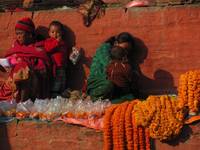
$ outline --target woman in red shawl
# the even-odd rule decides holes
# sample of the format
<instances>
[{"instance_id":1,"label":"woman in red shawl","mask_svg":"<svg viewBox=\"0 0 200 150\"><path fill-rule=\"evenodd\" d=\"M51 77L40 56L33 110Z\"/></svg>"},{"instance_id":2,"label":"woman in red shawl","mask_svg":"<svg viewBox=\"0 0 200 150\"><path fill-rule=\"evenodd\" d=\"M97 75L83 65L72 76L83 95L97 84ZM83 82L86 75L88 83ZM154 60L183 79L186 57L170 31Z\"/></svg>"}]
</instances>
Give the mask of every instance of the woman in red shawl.
<instances>
[{"instance_id":1,"label":"woman in red shawl","mask_svg":"<svg viewBox=\"0 0 200 150\"><path fill-rule=\"evenodd\" d=\"M48 76L49 60L45 52L38 43L34 43L34 36L35 26L30 18L23 18L17 22L15 28L16 40L12 46L7 52L6 57L11 67L11 70L8 77L4 83L0 87L0 100L6 100L15 99L18 101L22 101L26 100L30 98L32 99L39 98L44 98L48 96Z\"/></svg>"}]
</instances>

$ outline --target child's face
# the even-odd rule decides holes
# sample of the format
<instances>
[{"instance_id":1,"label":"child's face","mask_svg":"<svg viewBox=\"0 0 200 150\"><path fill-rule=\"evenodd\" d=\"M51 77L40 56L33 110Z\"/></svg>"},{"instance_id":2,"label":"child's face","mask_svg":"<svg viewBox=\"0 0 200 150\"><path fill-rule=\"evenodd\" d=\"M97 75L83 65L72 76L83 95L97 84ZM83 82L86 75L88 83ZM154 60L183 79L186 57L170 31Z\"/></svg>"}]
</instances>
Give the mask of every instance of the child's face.
<instances>
[{"instance_id":1,"label":"child's face","mask_svg":"<svg viewBox=\"0 0 200 150\"><path fill-rule=\"evenodd\" d=\"M51 25L49 29L49 36L52 38L54 38L58 40L58 41L62 39L62 33L60 27L53 25Z\"/></svg>"},{"instance_id":2,"label":"child's face","mask_svg":"<svg viewBox=\"0 0 200 150\"><path fill-rule=\"evenodd\" d=\"M17 41L21 44L25 44L29 42L28 41L30 38L30 34L25 31L18 29L16 29L15 32Z\"/></svg>"}]
</instances>

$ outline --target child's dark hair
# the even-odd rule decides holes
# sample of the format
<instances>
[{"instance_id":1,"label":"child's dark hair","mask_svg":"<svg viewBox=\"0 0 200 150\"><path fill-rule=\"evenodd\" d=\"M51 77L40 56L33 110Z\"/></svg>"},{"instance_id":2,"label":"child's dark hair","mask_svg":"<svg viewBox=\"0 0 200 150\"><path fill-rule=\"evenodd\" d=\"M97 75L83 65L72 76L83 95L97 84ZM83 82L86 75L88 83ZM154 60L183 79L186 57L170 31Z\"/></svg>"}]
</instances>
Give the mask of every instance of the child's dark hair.
<instances>
[{"instance_id":1,"label":"child's dark hair","mask_svg":"<svg viewBox=\"0 0 200 150\"><path fill-rule=\"evenodd\" d=\"M113 36L108 39L104 42L109 43L112 45L114 45L115 41L116 42L120 43L127 42L131 45L132 48L134 46L135 42L134 38L130 33L126 32L122 32L116 36Z\"/></svg>"},{"instance_id":2,"label":"child's dark hair","mask_svg":"<svg viewBox=\"0 0 200 150\"><path fill-rule=\"evenodd\" d=\"M111 59L116 60L117 60L121 61L126 60L127 56L127 51L123 48L118 46L114 46L111 50Z\"/></svg>"},{"instance_id":3,"label":"child's dark hair","mask_svg":"<svg viewBox=\"0 0 200 150\"><path fill-rule=\"evenodd\" d=\"M126 32L123 32L119 34L116 38L116 42L120 43L127 42L133 47L135 43L135 41L133 37L130 33Z\"/></svg>"}]
</instances>

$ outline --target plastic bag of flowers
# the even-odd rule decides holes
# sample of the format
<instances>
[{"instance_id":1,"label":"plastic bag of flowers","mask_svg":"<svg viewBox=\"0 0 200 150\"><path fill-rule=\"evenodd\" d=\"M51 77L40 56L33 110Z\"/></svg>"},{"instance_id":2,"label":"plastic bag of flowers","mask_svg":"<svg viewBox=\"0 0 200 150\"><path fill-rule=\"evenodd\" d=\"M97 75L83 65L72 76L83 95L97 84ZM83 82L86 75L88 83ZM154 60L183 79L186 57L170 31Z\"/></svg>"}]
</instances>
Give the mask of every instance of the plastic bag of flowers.
<instances>
[{"instance_id":1,"label":"plastic bag of flowers","mask_svg":"<svg viewBox=\"0 0 200 150\"><path fill-rule=\"evenodd\" d=\"M18 103L17 105L16 112L16 117L17 119L21 119L28 118L32 110L34 104L33 103L31 100L26 100L28 101Z\"/></svg>"},{"instance_id":2,"label":"plastic bag of flowers","mask_svg":"<svg viewBox=\"0 0 200 150\"><path fill-rule=\"evenodd\" d=\"M52 121L57 118L61 115L61 110L62 110L61 108L63 104L63 101L61 97L56 97L58 98L50 99L50 100L48 104L47 109L40 118L42 120Z\"/></svg>"},{"instance_id":3,"label":"plastic bag of flowers","mask_svg":"<svg viewBox=\"0 0 200 150\"><path fill-rule=\"evenodd\" d=\"M30 114L30 118L34 118L37 119L41 117L42 117L43 113L47 111L47 109L49 101L48 99L36 99L34 103L33 107Z\"/></svg>"},{"instance_id":4,"label":"plastic bag of flowers","mask_svg":"<svg viewBox=\"0 0 200 150\"><path fill-rule=\"evenodd\" d=\"M10 117L15 117L16 113L16 108L17 104L15 100L11 100L9 101L1 101L0 104L0 114L1 116Z\"/></svg>"}]
</instances>

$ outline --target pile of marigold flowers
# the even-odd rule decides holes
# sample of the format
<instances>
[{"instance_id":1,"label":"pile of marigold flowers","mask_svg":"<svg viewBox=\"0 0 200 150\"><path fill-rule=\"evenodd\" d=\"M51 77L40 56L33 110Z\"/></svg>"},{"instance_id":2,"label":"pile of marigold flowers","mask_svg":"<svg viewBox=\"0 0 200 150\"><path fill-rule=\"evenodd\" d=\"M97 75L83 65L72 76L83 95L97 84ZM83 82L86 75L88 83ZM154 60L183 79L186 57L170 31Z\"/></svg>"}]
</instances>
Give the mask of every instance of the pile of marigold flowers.
<instances>
[{"instance_id":1,"label":"pile of marigold flowers","mask_svg":"<svg viewBox=\"0 0 200 150\"><path fill-rule=\"evenodd\" d=\"M127 149L130 150L150 150L150 137L154 139L158 139L162 141L170 140L180 134L182 128L184 124L184 120L186 115L188 115L188 109L190 114L195 115L200 112L200 69L195 71L189 71L184 74L180 76L178 91L178 100L166 95L158 96L150 96L144 101L134 100L131 102L126 102L121 104L113 105L106 110L104 118L104 150L112 150L110 149L119 150Z\"/></svg>"},{"instance_id":2,"label":"pile of marigold flowers","mask_svg":"<svg viewBox=\"0 0 200 150\"><path fill-rule=\"evenodd\" d=\"M132 150L150 150L150 137L155 139L164 140L169 140L174 137L178 135L181 131L183 124L184 114L183 109L180 109L177 107L178 101L166 95L167 96L152 96L148 97L146 101L133 100L132 102L126 102L119 104L112 105L106 110L104 118L104 129L103 127L104 135L104 150L125 150L123 149Z\"/></svg>"},{"instance_id":3,"label":"pile of marigold flowers","mask_svg":"<svg viewBox=\"0 0 200 150\"><path fill-rule=\"evenodd\" d=\"M104 129L103 127L104 133L104 150L113 150L111 149L118 150L126 150L124 149L131 150L150 150L150 138L148 129L145 129L145 128L141 126L137 126L135 123L135 116L133 112L134 107L138 102L138 100L134 100L131 102L126 102L121 104L115 105L110 106L106 111L104 118Z\"/></svg>"},{"instance_id":4,"label":"pile of marigold flowers","mask_svg":"<svg viewBox=\"0 0 200 150\"><path fill-rule=\"evenodd\" d=\"M179 80L178 95L178 99L179 103L178 104L180 108L187 107L189 108L189 114L194 115L195 115L199 112L200 108L200 70L196 70L194 71L189 71L181 75Z\"/></svg>"},{"instance_id":5,"label":"pile of marigold flowers","mask_svg":"<svg viewBox=\"0 0 200 150\"><path fill-rule=\"evenodd\" d=\"M184 113L183 109L179 109L177 106L178 101L173 99L170 97L166 95L162 96L149 96L146 101L141 101L136 104L134 108L135 120L137 122L135 122L137 126L141 126L149 128L150 136L153 138L161 140L168 140L176 136L180 133L183 126Z\"/></svg>"}]
</instances>

